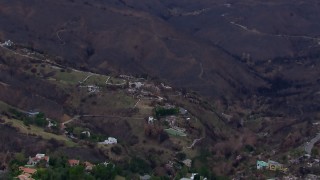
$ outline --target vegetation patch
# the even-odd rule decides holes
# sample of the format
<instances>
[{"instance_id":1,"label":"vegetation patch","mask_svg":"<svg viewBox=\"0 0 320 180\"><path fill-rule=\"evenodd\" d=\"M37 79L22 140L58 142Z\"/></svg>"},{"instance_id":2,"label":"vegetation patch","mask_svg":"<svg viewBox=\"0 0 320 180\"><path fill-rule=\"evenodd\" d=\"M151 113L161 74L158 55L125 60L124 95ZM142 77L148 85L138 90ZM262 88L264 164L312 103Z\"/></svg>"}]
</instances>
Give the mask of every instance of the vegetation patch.
<instances>
[{"instance_id":1,"label":"vegetation patch","mask_svg":"<svg viewBox=\"0 0 320 180\"><path fill-rule=\"evenodd\" d=\"M184 133L173 129L171 128L168 129L165 129L166 132L171 135L176 136L183 136L183 137L188 135Z\"/></svg>"}]
</instances>

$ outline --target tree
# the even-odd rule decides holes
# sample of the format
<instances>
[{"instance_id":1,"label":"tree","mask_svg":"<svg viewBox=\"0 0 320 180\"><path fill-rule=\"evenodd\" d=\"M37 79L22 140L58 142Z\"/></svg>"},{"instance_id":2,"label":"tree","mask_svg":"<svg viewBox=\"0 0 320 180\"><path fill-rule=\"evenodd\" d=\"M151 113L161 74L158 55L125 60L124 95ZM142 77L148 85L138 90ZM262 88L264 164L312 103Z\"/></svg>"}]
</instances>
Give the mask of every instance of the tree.
<instances>
[{"instance_id":1,"label":"tree","mask_svg":"<svg viewBox=\"0 0 320 180\"><path fill-rule=\"evenodd\" d=\"M129 166L130 170L134 173L138 173L142 174L147 172L150 171L150 166L142 159L137 157L133 157L130 162Z\"/></svg>"},{"instance_id":2,"label":"tree","mask_svg":"<svg viewBox=\"0 0 320 180\"><path fill-rule=\"evenodd\" d=\"M44 127L48 125L48 121L46 120L45 115L44 113L41 113L37 114L34 121L37 126Z\"/></svg>"},{"instance_id":3,"label":"tree","mask_svg":"<svg viewBox=\"0 0 320 180\"><path fill-rule=\"evenodd\" d=\"M80 135L83 130L81 127L75 127L73 130L73 134L77 136L78 137L80 137Z\"/></svg>"},{"instance_id":4,"label":"tree","mask_svg":"<svg viewBox=\"0 0 320 180\"><path fill-rule=\"evenodd\" d=\"M83 179L83 178L85 175L85 170L84 166L78 165L79 166L74 166L69 168L68 175L68 179L73 180L78 180Z\"/></svg>"},{"instance_id":5,"label":"tree","mask_svg":"<svg viewBox=\"0 0 320 180\"><path fill-rule=\"evenodd\" d=\"M117 155L121 155L122 151L121 147L117 146L115 146L111 148L111 151Z\"/></svg>"},{"instance_id":6,"label":"tree","mask_svg":"<svg viewBox=\"0 0 320 180\"><path fill-rule=\"evenodd\" d=\"M179 160L184 160L186 158L186 154L182 152L180 152L176 154L176 156L178 159Z\"/></svg>"},{"instance_id":7,"label":"tree","mask_svg":"<svg viewBox=\"0 0 320 180\"><path fill-rule=\"evenodd\" d=\"M116 175L117 175L116 170L112 164L108 164L107 166L103 164L100 164L93 167L92 172L93 176L98 180L105 180L114 179Z\"/></svg>"}]
</instances>

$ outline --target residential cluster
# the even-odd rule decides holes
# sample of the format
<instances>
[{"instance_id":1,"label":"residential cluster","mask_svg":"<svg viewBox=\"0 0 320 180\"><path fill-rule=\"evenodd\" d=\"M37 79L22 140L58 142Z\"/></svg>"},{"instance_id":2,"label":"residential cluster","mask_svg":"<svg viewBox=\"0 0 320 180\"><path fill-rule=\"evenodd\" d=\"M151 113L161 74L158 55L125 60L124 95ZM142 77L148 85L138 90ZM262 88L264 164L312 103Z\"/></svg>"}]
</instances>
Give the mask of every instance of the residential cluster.
<instances>
[{"instance_id":1,"label":"residential cluster","mask_svg":"<svg viewBox=\"0 0 320 180\"><path fill-rule=\"evenodd\" d=\"M48 168L49 166L49 156L48 156L44 154L37 154L33 157L29 157L29 159L26 165L22 166L19 167L20 174L16 177L17 179L22 180L33 180L35 179L31 177L38 172L38 168L37 168L40 163L45 164L41 166L43 167L41 168ZM86 172L91 172L92 170L96 165L88 161L85 161L83 162L77 159L68 159L67 162L68 166L71 167L80 165L84 166ZM100 164L107 166L110 163L105 162Z\"/></svg>"}]
</instances>

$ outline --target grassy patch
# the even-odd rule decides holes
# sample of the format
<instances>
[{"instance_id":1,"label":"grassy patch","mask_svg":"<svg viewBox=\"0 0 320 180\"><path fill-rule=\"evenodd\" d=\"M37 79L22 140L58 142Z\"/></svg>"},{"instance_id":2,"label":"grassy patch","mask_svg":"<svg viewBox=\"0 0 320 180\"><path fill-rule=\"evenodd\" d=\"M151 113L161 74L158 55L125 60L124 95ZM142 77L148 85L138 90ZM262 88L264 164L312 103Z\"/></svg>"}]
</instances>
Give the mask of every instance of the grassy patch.
<instances>
[{"instance_id":1,"label":"grassy patch","mask_svg":"<svg viewBox=\"0 0 320 180\"><path fill-rule=\"evenodd\" d=\"M171 128L167 129L165 129L166 132L171 135L176 136L186 136L188 135L182 132L178 131L177 131Z\"/></svg>"},{"instance_id":2,"label":"grassy patch","mask_svg":"<svg viewBox=\"0 0 320 180\"><path fill-rule=\"evenodd\" d=\"M64 141L67 146L72 147L76 145L75 143L70 140L66 137L62 135L58 135L46 132L41 128L33 125L25 126L22 121L14 119L10 119L6 118L4 120L8 123L12 124L12 126L18 128L21 133L28 134L34 134L40 136L44 139L48 139L47 140L51 139L55 139L59 141Z\"/></svg>"},{"instance_id":3,"label":"grassy patch","mask_svg":"<svg viewBox=\"0 0 320 180\"><path fill-rule=\"evenodd\" d=\"M106 84L106 82L109 78L109 76L101 75L94 75L90 76L83 84L86 85L90 85L105 86Z\"/></svg>"},{"instance_id":4,"label":"grassy patch","mask_svg":"<svg viewBox=\"0 0 320 180\"><path fill-rule=\"evenodd\" d=\"M65 72L57 71L57 72L54 76L55 79L59 81L63 81L71 84L78 84L80 80L81 81L84 80L88 75L88 73L81 72L77 71Z\"/></svg>"}]
</instances>

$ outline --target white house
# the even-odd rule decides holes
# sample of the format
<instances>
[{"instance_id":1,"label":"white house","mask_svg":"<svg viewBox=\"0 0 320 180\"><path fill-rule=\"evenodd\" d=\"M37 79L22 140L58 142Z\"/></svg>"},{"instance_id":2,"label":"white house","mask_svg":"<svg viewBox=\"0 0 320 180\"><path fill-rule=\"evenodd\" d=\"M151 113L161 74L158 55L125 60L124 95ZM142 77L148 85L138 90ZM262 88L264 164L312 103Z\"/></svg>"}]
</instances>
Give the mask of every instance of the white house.
<instances>
[{"instance_id":1,"label":"white house","mask_svg":"<svg viewBox=\"0 0 320 180\"><path fill-rule=\"evenodd\" d=\"M144 86L144 83L140 82L129 82L129 87L137 89L139 89Z\"/></svg>"},{"instance_id":2,"label":"white house","mask_svg":"<svg viewBox=\"0 0 320 180\"><path fill-rule=\"evenodd\" d=\"M148 121L149 124L153 124L153 123L155 119L151 116L149 116Z\"/></svg>"},{"instance_id":3,"label":"white house","mask_svg":"<svg viewBox=\"0 0 320 180\"><path fill-rule=\"evenodd\" d=\"M83 134L84 134L88 137L92 136L90 135L92 134L88 131L84 131L80 133Z\"/></svg>"},{"instance_id":4,"label":"white house","mask_svg":"<svg viewBox=\"0 0 320 180\"><path fill-rule=\"evenodd\" d=\"M117 144L117 139L112 137L108 137L108 139L103 142L99 142L99 144Z\"/></svg>"},{"instance_id":5,"label":"white house","mask_svg":"<svg viewBox=\"0 0 320 180\"><path fill-rule=\"evenodd\" d=\"M10 47L14 45L14 43L10 40L8 40L4 42L3 45L7 47Z\"/></svg>"},{"instance_id":6,"label":"white house","mask_svg":"<svg viewBox=\"0 0 320 180\"><path fill-rule=\"evenodd\" d=\"M88 92L91 93L99 92L99 87L94 85L88 85L87 88L88 88Z\"/></svg>"}]
</instances>

